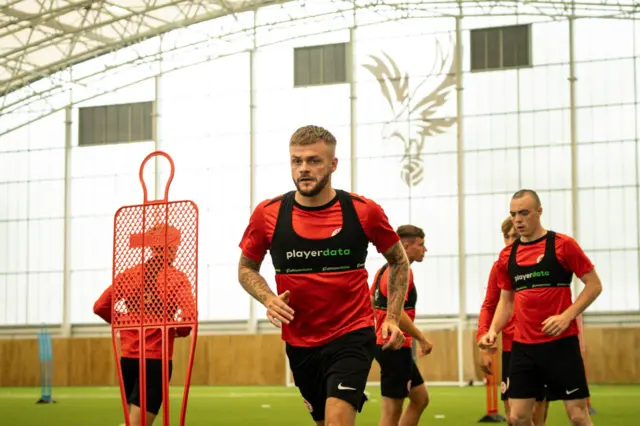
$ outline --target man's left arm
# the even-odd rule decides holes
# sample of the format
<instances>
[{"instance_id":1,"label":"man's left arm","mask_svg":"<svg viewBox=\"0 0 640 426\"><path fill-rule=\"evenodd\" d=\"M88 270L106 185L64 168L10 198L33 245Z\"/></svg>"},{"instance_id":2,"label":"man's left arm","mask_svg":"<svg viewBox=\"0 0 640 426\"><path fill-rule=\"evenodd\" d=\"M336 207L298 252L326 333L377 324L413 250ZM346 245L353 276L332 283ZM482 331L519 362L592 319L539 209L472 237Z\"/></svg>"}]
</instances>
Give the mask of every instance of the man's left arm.
<instances>
[{"instance_id":1,"label":"man's left arm","mask_svg":"<svg viewBox=\"0 0 640 426\"><path fill-rule=\"evenodd\" d=\"M595 269L592 270L583 275L580 279L584 284L584 288L571 306L562 313L572 320L576 319L580 315L595 301L602 291L602 283Z\"/></svg>"},{"instance_id":2,"label":"man's left arm","mask_svg":"<svg viewBox=\"0 0 640 426\"><path fill-rule=\"evenodd\" d=\"M387 310L386 321L398 326L403 308L409 282L410 265L403 246L398 235L390 224L387 216L381 206L371 200L367 200L364 229L369 239L379 252L383 254L388 264L387 291Z\"/></svg>"},{"instance_id":3,"label":"man's left arm","mask_svg":"<svg viewBox=\"0 0 640 426\"><path fill-rule=\"evenodd\" d=\"M192 322L197 321L198 314L197 307L192 285L186 274L180 271L180 279L176 290L179 296L178 301L179 308L181 312L181 316L180 320L186 322ZM176 327L176 337L186 337L190 335L192 327L190 326L186 326L182 327Z\"/></svg>"},{"instance_id":4,"label":"man's left arm","mask_svg":"<svg viewBox=\"0 0 640 426\"><path fill-rule=\"evenodd\" d=\"M408 287L410 266L403 244L399 241L389 249L383 254L389 265L389 269L387 287L388 300L387 311L387 319L398 326L403 309Z\"/></svg>"},{"instance_id":5,"label":"man's left arm","mask_svg":"<svg viewBox=\"0 0 640 426\"><path fill-rule=\"evenodd\" d=\"M584 252L578 243L570 237L564 244L563 254L564 260L571 271L586 285L575 301L563 314L573 320L591 305L602 292L602 284L593 264Z\"/></svg>"},{"instance_id":6,"label":"man's left arm","mask_svg":"<svg viewBox=\"0 0 640 426\"><path fill-rule=\"evenodd\" d=\"M597 298L602 293L602 284L593 264L576 241L570 238L564 243L563 250L563 260L567 267L586 285L574 302L562 314L551 317L544 321L542 331L551 336L558 336L567 329L571 322L584 312Z\"/></svg>"}]
</instances>

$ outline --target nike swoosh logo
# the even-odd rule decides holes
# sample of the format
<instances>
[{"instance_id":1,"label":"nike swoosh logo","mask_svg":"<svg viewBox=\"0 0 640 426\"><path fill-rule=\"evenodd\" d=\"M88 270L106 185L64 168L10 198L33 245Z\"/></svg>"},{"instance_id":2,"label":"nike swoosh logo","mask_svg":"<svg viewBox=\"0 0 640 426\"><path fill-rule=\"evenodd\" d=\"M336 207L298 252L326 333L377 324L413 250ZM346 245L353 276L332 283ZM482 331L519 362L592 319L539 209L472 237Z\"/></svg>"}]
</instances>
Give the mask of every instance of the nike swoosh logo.
<instances>
[{"instance_id":1,"label":"nike swoosh logo","mask_svg":"<svg viewBox=\"0 0 640 426\"><path fill-rule=\"evenodd\" d=\"M570 390L572 391L566 390L566 394L569 395L579 390L579 388L575 388L577 389Z\"/></svg>"},{"instance_id":2,"label":"nike swoosh logo","mask_svg":"<svg viewBox=\"0 0 640 426\"><path fill-rule=\"evenodd\" d=\"M337 390L351 390L355 391L356 390L355 388L343 386L342 383L340 383L337 388L339 389Z\"/></svg>"}]
</instances>

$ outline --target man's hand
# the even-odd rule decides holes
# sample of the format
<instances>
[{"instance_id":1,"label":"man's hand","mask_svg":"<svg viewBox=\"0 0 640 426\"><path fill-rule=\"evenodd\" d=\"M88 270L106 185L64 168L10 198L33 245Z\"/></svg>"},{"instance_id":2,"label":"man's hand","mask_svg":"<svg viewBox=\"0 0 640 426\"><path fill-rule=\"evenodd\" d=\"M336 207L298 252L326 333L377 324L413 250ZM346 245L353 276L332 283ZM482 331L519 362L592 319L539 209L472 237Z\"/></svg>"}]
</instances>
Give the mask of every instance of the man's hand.
<instances>
[{"instance_id":1,"label":"man's hand","mask_svg":"<svg viewBox=\"0 0 640 426\"><path fill-rule=\"evenodd\" d=\"M383 345L382 350L386 350L390 348L393 350L397 350L401 348L405 340L405 338L397 323L387 320L386 318L381 327L381 332L383 340L389 340Z\"/></svg>"},{"instance_id":2,"label":"man's hand","mask_svg":"<svg viewBox=\"0 0 640 426\"><path fill-rule=\"evenodd\" d=\"M479 340L478 345L479 349L485 349L489 351L489 353L493 353L498 350L496 346L497 340L497 332L490 330Z\"/></svg>"},{"instance_id":3,"label":"man's hand","mask_svg":"<svg viewBox=\"0 0 640 426\"><path fill-rule=\"evenodd\" d=\"M428 355L432 352L433 346L433 345L426 337L418 341L420 347L419 348L419 356L423 356Z\"/></svg>"},{"instance_id":4,"label":"man's hand","mask_svg":"<svg viewBox=\"0 0 640 426\"><path fill-rule=\"evenodd\" d=\"M288 324L293 320L294 310L288 305L290 293L288 290L278 296L272 295L268 296L264 305L267 309L267 317L272 324L281 329L281 323Z\"/></svg>"},{"instance_id":5,"label":"man's hand","mask_svg":"<svg viewBox=\"0 0 640 426\"><path fill-rule=\"evenodd\" d=\"M542 332L550 336L558 336L564 332L569 326L571 322L571 318L570 318L565 315L561 314L559 315L555 315L548 318L542 322L543 327Z\"/></svg>"},{"instance_id":6,"label":"man's hand","mask_svg":"<svg viewBox=\"0 0 640 426\"><path fill-rule=\"evenodd\" d=\"M480 367L483 372L488 375L492 375L492 357L489 351L485 349L481 349L480 352Z\"/></svg>"}]
</instances>

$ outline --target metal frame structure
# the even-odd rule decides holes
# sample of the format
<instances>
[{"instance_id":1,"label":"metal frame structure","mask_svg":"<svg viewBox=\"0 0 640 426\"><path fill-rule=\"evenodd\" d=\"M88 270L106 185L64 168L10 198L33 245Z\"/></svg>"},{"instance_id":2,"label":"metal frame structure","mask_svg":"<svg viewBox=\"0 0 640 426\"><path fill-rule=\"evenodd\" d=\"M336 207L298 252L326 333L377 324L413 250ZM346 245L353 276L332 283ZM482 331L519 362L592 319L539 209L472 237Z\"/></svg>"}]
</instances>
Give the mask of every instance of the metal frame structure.
<instances>
[{"instance_id":1,"label":"metal frame structure","mask_svg":"<svg viewBox=\"0 0 640 426\"><path fill-rule=\"evenodd\" d=\"M396 20L436 17L459 18L495 16L539 16L554 19L602 18L611 19L637 19L640 6L632 0L547 1L443 0L424 2L417 0L321 0L294 3L290 0L102 0L63 0L52 2L33 0L11 0L0 8L0 136L64 109L69 104L77 104L117 89L133 85L159 75L158 63L170 56L179 57L189 51L202 52L202 59L193 58L162 69L164 73L242 52L249 52L264 46L255 35L281 26L302 25L324 16L353 16L353 25L342 29L355 28L358 10L374 10L381 19L358 26ZM85 87L96 81L104 81L109 75L133 69L137 69L116 87L104 86L94 92L67 98L62 103L53 101L59 93L73 92L74 87ZM72 71L73 66L101 56L107 56L103 69L90 72ZM284 13L272 21L259 23L255 15L264 7L281 8ZM2 116L25 113L25 120L4 126ZM132 46L137 54L123 56L115 53L126 46ZM213 21L223 23L214 29L193 25ZM308 13L288 14L292 4L299 8L309 9ZM319 3L330 12L317 12Z\"/></svg>"},{"instance_id":2,"label":"metal frame structure","mask_svg":"<svg viewBox=\"0 0 640 426\"><path fill-rule=\"evenodd\" d=\"M154 140L157 149L161 149L158 114L163 74L238 53L248 53L250 68L250 163L255 166L256 114L256 53L260 48L286 40L262 41L260 35L275 29L306 24L323 17L340 16L344 26L323 31L349 30L350 36L350 53L352 60L357 49L355 34L360 27L384 22L417 18L444 18L455 20L457 68L457 104L458 194L464 194L463 115L462 22L465 17L496 16L538 16L569 21L570 63L569 89L571 105L572 194L574 203L577 192L576 152L575 77L573 62L573 21L578 18L637 19L640 5L630 0L554 1L437 0L426 3L404 0L321 0L304 3L281 0L148 0L62 1L53 2L14 0L0 8L0 144L4 135L63 109L66 113L64 283L63 324L50 327L51 334L59 336L107 336L111 330L108 325L70 324L70 208L71 204L70 171L72 108L76 105L107 93L151 79L155 80ZM464 196L458 196L459 290L459 314L435 318L417 317L417 325L421 327L454 326L458 332L459 360L463 358L463 330L474 327L475 317L466 313ZM268 322L257 318L255 301L251 300L249 321L205 322L200 326L201 333L278 333ZM585 317L585 323L616 327L640 324L640 313L619 313L612 314L590 314ZM351 159L356 159L357 124L356 119L356 70L351 59L349 70L351 106ZM0 337L16 338L36 335L40 327L0 327ZM84 73L73 66L102 55L105 67ZM266 23L258 19L262 7L283 9L279 17ZM189 26L214 19L221 22L216 32ZM376 12L376 18L359 23L358 12L365 9ZM256 177L252 166L250 198L252 209L257 202L254 189ZM309 10L307 14L286 14L292 6ZM356 164L352 160L351 189L356 187ZM117 50L130 45L135 54L121 55ZM328 12L319 12L311 6L319 4L329 5ZM577 235L577 211L573 209L573 236ZM109 78L118 74L117 85L108 85ZM463 363L459 362L459 381L463 381ZM11 118L11 124L3 125L3 116ZM78 87L94 89L78 91Z\"/></svg>"}]
</instances>

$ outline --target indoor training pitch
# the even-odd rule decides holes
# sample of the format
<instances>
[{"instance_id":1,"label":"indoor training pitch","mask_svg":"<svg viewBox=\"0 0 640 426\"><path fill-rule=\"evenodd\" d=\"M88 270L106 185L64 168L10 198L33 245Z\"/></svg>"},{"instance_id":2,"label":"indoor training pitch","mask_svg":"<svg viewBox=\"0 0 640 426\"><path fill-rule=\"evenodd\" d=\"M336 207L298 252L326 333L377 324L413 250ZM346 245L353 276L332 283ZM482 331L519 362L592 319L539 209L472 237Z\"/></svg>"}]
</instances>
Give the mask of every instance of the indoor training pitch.
<instances>
[{"instance_id":1,"label":"indoor training pitch","mask_svg":"<svg viewBox=\"0 0 640 426\"><path fill-rule=\"evenodd\" d=\"M313 424L295 388L275 387L192 387L186 425L193 426L308 426ZM57 403L49 405L36 405L40 395L40 388L0 388L0 425L5 426L116 426L123 422L118 388L112 387L62 388L53 389L53 396ZM485 389L481 387L431 387L430 391L432 400L423 417L420 425L463 426L474 425L483 414ZM592 386L592 405L598 412L594 417L594 423L599 426L640 426L640 386ZM380 408L379 387L371 386L367 388L371 396L358 420L357 425L377 426ZM547 426L566 426L568 422L560 403L552 403ZM180 406L179 388L172 388L171 425L177 425ZM161 417L154 425L162 426Z\"/></svg>"}]
</instances>

